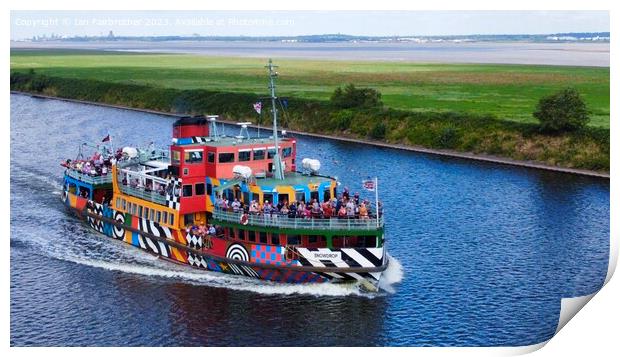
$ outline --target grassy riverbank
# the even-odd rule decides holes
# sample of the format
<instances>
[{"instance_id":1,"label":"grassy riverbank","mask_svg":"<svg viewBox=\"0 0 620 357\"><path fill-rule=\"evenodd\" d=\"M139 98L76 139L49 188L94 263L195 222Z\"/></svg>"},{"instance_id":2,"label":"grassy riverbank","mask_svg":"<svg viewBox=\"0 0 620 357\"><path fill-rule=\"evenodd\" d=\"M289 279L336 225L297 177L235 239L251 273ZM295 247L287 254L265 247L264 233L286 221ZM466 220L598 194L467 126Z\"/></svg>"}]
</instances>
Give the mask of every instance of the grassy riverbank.
<instances>
[{"instance_id":1,"label":"grassy riverbank","mask_svg":"<svg viewBox=\"0 0 620 357\"><path fill-rule=\"evenodd\" d=\"M287 59L276 59L279 69L278 91L282 96L327 101L335 88L347 83L353 83L359 87L371 87L380 91L385 105L393 109L422 112L455 112L478 115L491 115L502 120L531 123L537 122L531 115L539 98L568 86L574 87L582 94L591 113L591 126L609 128L610 96L609 68L553 66L472 64L426 64L402 62L337 61ZM264 96L267 91L265 66L266 59L256 58L213 57L198 55L150 54L64 50L13 50L11 52L11 70L26 71L33 67L37 73L66 78L91 79L112 83L133 84L176 89L202 89L225 92L248 93Z\"/></svg>"},{"instance_id":2,"label":"grassy riverbank","mask_svg":"<svg viewBox=\"0 0 620 357\"><path fill-rule=\"evenodd\" d=\"M609 172L609 69L530 66L454 65L421 65L401 63L372 64L359 62L278 61L283 73L279 81L279 92L290 97L288 111L282 123L289 129L357 138L368 138L393 143L501 156L518 160L535 161L551 165ZM216 113L226 119L256 121L257 117L250 105L266 93L263 63L256 59L227 59L198 56L83 53L79 52L30 52L18 51L11 54L11 89L28 92L139 108L191 114ZM595 119L583 132L550 136L539 133L531 114L539 95L570 84L582 92ZM349 82L362 86L369 85L382 91L385 108L357 110L333 108L326 100L336 86Z\"/></svg>"}]
</instances>

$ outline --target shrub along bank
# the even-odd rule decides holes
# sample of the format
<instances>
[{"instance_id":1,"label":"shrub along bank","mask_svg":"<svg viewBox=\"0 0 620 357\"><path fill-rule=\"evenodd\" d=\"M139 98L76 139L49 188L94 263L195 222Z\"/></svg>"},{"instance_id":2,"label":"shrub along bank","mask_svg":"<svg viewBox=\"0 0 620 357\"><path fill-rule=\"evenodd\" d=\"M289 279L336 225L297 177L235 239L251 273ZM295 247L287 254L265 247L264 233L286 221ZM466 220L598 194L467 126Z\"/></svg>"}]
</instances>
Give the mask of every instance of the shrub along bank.
<instances>
[{"instance_id":1,"label":"shrub along bank","mask_svg":"<svg viewBox=\"0 0 620 357\"><path fill-rule=\"evenodd\" d=\"M537 125L503 121L491 116L482 116L453 112L419 112L396 110L380 106L364 108L346 108L326 102L289 97L287 109L281 123L286 128L300 131L375 140L385 142L500 156L518 160L532 161L565 167L609 172L610 158L609 130L589 127L579 131L559 134L542 133ZM218 92L197 89L184 90L115 83L83 79L72 79L40 75L32 72L11 72L11 90L146 109L185 114L219 114L221 118L229 120L258 122L260 118L253 110L251 104L257 101L257 96L253 94ZM268 110L263 110L262 124L268 124Z\"/></svg>"}]
</instances>

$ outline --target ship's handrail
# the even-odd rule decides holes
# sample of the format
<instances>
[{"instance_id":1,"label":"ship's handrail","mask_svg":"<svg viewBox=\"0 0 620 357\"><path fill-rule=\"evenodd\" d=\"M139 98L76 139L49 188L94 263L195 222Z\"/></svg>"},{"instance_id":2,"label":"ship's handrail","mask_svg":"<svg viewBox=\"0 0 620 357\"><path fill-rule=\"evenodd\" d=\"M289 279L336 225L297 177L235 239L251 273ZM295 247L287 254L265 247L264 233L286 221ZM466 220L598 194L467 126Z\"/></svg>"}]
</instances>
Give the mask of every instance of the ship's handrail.
<instances>
[{"instance_id":1,"label":"ship's handrail","mask_svg":"<svg viewBox=\"0 0 620 357\"><path fill-rule=\"evenodd\" d=\"M77 180L93 185L108 184L112 184L112 174L102 175L93 176L70 168L67 168L65 172L67 176L69 176Z\"/></svg>"},{"instance_id":2,"label":"ship's handrail","mask_svg":"<svg viewBox=\"0 0 620 357\"><path fill-rule=\"evenodd\" d=\"M152 191L148 191L124 185L118 185L122 193L139 198L162 205L166 205L166 196L162 195L158 192Z\"/></svg>"},{"instance_id":3,"label":"ship's handrail","mask_svg":"<svg viewBox=\"0 0 620 357\"><path fill-rule=\"evenodd\" d=\"M376 218L364 219L358 219L322 218L290 218L286 216L276 215L261 215L247 214L247 225L284 228L301 229L334 230L365 230L374 231L384 226L383 217L379 217L379 222ZM221 221L239 223L244 213L241 212L227 211L219 209L215 209L213 213L213 218Z\"/></svg>"},{"instance_id":4,"label":"ship's handrail","mask_svg":"<svg viewBox=\"0 0 620 357\"><path fill-rule=\"evenodd\" d=\"M117 173L117 184L122 193L156 203L163 205L166 205L166 195L160 193L155 189L148 190L144 187L133 187L128 183L124 184L121 178L125 175L129 178L134 177L140 177L141 179L150 180L155 183L165 185L167 181L161 178L144 174L139 172L123 169L119 169Z\"/></svg>"}]
</instances>

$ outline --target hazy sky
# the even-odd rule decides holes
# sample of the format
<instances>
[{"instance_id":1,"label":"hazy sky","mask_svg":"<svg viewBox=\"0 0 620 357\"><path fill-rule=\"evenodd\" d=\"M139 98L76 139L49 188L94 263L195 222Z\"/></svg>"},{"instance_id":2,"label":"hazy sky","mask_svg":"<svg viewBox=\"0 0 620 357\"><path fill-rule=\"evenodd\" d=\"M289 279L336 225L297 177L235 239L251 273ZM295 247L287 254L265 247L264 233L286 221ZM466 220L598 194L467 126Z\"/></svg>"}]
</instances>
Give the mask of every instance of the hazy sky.
<instances>
[{"instance_id":1,"label":"hazy sky","mask_svg":"<svg viewBox=\"0 0 620 357\"><path fill-rule=\"evenodd\" d=\"M281 35L297 35L338 33L356 35L453 35L480 34L541 34L565 32L607 32L610 28L609 12L605 11L350 11L159 11L11 11L11 39L23 39L38 35L54 33L58 35L106 35L110 30L120 36L171 35L235 36L240 35L258 36Z\"/></svg>"}]
</instances>

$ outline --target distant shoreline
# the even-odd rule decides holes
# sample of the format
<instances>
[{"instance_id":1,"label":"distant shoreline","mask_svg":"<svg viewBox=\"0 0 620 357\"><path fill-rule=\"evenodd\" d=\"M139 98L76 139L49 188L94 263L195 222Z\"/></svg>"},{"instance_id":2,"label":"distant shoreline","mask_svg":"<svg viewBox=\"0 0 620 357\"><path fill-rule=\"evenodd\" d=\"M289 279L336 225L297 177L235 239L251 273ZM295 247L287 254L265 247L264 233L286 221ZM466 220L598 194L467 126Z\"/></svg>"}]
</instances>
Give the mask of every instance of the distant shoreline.
<instances>
[{"instance_id":1,"label":"distant shoreline","mask_svg":"<svg viewBox=\"0 0 620 357\"><path fill-rule=\"evenodd\" d=\"M294 42L272 41L209 41L173 40L167 41L115 40L113 41L70 41L10 42L11 50L27 49L50 50L82 50L136 53L194 54L194 55L260 58L327 60L342 60L465 64L509 64L602 67L610 67L610 42L534 42L512 41L430 42L419 43L411 42L354 41L350 42Z\"/></svg>"},{"instance_id":2,"label":"distant shoreline","mask_svg":"<svg viewBox=\"0 0 620 357\"><path fill-rule=\"evenodd\" d=\"M410 151L420 153L436 155L446 157L480 161L491 163L557 172L573 174L577 175L609 179L611 175L590 170L567 168L547 165L534 162L521 161L488 155L457 152L452 150L446 150L430 149L421 147L397 144L393 144L377 141L365 139L356 139L330 135L310 133L285 129L288 133L313 137L375 146L393 149ZM112 108L173 117L181 117L186 115L148 109L143 109L111 104L51 96L11 90L10 94L23 95L35 98L57 100L68 102ZM222 120L218 121L229 124L235 124L235 121ZM259 126L253 124L248 126L255 128Z\"/></svg>"}]
</instances>

